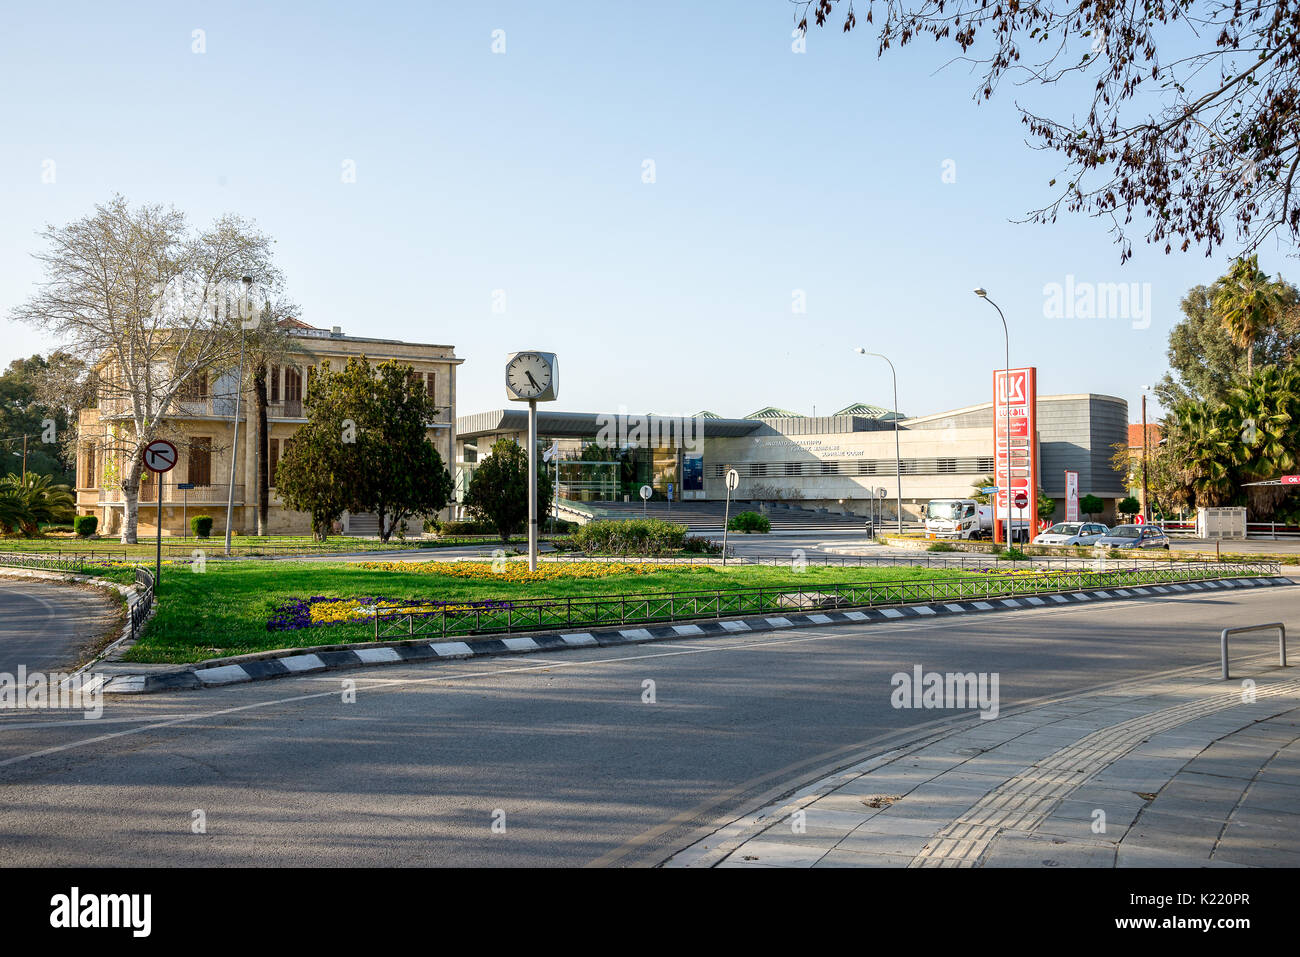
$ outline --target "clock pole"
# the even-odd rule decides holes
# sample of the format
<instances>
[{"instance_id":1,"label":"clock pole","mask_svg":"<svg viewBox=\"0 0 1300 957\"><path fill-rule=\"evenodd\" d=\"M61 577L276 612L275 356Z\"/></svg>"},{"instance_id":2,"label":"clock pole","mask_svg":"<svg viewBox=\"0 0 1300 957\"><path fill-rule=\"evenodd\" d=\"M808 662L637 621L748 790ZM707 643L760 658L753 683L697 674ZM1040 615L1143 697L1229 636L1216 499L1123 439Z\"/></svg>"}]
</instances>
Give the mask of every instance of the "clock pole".
<instances>
[{"instance_id":1,"label":"clock pole","mask_svg":"<svg viewBox=\"0 0 1300 957\"><path fill-rule=\"evenodd\" d=\"M530 399L529 403L528 426L528 559L530 571L536 571L537 565L538 531L537 502L537 471L536 466L537 442L536 399Z\"/></svg>"}]
</instances>

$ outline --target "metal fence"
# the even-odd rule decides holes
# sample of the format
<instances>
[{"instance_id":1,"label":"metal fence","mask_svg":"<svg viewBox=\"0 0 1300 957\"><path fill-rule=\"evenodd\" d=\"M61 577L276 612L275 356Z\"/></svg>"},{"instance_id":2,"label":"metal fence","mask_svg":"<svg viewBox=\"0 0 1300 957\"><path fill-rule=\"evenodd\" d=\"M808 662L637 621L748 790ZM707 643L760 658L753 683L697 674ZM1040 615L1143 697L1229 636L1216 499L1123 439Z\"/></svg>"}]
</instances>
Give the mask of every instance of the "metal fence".
<instances>
[{"instance_id":1,"label":"metal fence","mask_svg":"<svg viewBox=\"0 0 1300 957\"><path fill-rule=\"evenodd\" d=\"M135 572L136 585L140 587L135 601L129 605L130 627L130 638L133 642L138 638L140 630L148 617L154 601L155 593L155 580L151 571L143 567L136 567Z\"/></svg>"},{"instance_id":2,"label":"metal fence","mask_svg":"<svg viewBox=\"0 0 1300 957\"><path fill-rule=\"evenodd\" d=\"M423 636L455 637L469 635L663 622L694 619L885 606L938 601L982 600L1029 595L1239 577L1272 577L1281 574L1278 564L1267 562L1187 563L1097 571L1063 570L1053 574L1010 576L1005 574L915 581L870 582L815 585L797 588L753 588L667 592L622 595L548 598L478 604L413 603L390 609L377 609L373 624L375 640Z\"/></svg>"}]
</instances>

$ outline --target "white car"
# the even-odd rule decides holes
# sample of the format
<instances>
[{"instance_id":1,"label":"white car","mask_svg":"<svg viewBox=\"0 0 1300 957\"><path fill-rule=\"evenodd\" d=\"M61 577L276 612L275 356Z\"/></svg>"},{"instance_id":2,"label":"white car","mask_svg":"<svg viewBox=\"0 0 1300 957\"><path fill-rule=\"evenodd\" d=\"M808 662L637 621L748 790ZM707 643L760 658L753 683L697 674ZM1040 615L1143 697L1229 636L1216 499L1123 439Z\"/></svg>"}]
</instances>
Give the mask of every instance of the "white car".
<instances>
[{"instance_id":1,"label":"white car","mask_svg":"<svg viewBox=\"0 0 1300 957\"><path fill-rule=\"evenodd\" d=\"M1058 523L1035 537L1032 544L1055 545L1091 545L1110 532L1106 525L1095 523Z\"/></svg>"}]
</instances>

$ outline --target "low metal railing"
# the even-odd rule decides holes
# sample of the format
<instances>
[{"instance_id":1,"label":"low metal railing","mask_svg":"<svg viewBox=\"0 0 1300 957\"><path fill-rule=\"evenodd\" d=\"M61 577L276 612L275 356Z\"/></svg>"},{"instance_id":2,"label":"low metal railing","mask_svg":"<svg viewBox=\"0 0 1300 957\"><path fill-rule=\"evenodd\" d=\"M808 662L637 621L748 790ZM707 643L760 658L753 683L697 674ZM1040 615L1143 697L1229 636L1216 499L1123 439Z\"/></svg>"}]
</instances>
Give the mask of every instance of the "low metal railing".
<instances>
[{"instance_id":1,"label":"low metal railing","mask_svg":"<svg viewBox=\"0 0 1300 957\"><path fill-rule=\"evenodd\" d=\"M601 596L563 597L456 604L414 602L393 608L376 610L373 623L374 639L426 636L452 637L469 635L663 622L785 612L886 606L926 602L975 600L1240 577L1273 577L1281 573L1277 563L1206 563L1096 571L1063 571L1045 574L969 576L918 581L839 583L790 588L715 589Z\"/></svg>"},{"instance_id":2,"label":"low metal railing","mask_svg":"<svg viewBox=\"0 0 1300 957\"><path fill-rule=\"evenodd\" d=\"M1221 633L1221 668L1223 680L1229 680L1229 656L1228 639L1230 635L1237 635L1265 631L1279 631L1279 667L1286 667L1286 631L1285 624L1281 622L1263 624L1223 629Z\"/></svg>"},{"instance_id":3,"label":"low metal railing","mask_svg":"<svg viewBox=\"0 0 1300 957\"><path fill-rule=\"evenodd\" d=\"M140 631L148 617L155 598L155 580L152 572L145 567L136 567L135 572L135 580L140 589L137 593L137 599L129 605L130 627L130 640L137 640Z\"/></svg>"}]
</instances>

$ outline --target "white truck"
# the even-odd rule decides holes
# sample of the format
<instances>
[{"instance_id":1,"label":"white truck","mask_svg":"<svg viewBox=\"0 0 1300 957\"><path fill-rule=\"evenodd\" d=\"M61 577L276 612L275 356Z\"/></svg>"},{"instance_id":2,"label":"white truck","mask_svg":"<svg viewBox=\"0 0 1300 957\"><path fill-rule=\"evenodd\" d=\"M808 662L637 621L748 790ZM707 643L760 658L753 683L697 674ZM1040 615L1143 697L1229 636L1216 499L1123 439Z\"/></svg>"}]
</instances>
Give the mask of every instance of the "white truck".
<instances>
[{"instance_id":1,"label":"white truck","mask_svg":"<svg viewBox=\"0 0 1300 957\"><path fill-rule=\"evenodd\" d=\"M927 538L979 539L992 537L994 517L992 505L981 505L970 499L936 499L929 502L925 508L924 529ZM1029 518L1017 518L1012 516L1012 541L1023 542L1029 539ZM1006 518L1000 515L998 521L1005 526Z\"/></svg>"}]
</instances>

